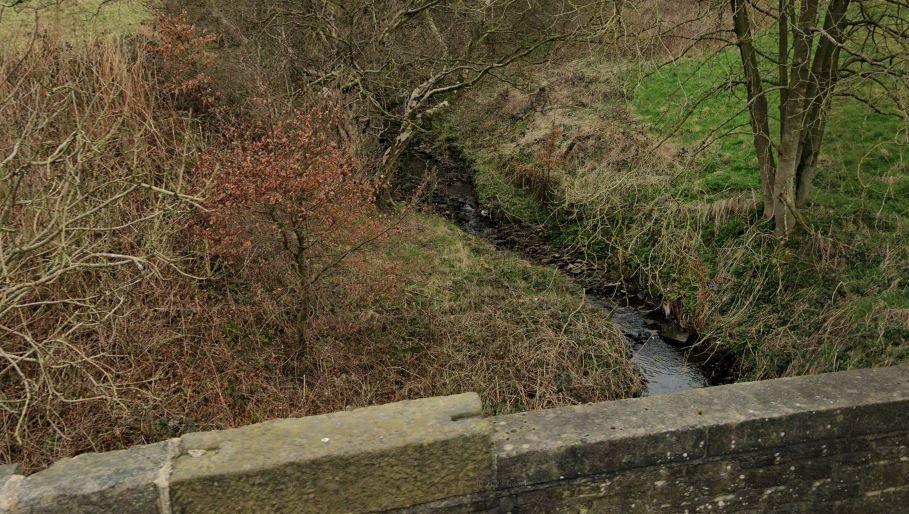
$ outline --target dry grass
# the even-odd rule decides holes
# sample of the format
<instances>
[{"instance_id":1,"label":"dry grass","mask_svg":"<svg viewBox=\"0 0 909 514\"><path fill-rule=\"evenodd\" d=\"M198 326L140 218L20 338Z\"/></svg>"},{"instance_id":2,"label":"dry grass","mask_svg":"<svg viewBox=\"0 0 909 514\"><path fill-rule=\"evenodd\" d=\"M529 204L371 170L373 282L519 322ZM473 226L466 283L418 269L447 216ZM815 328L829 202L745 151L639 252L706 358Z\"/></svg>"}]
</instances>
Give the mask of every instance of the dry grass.
<instances>
[{"instance_id":1,"label":"dry grass","mask_svg":"<svg viewBox=\"0 0 909 514\"><path fill-rule=\"evenodd\" d=\"M645 0L632 2L624 2L622 25L618 31L615 43L605 50L631 59L661 60L694 51L699 52L715 48L718 43L715 39L717 30L724 27L726 21L719 13L726 7L726 3L696 0ZM707 36L699 40L699 36Z\"/></svg>"},{"instance_id":2,"label":"dry grass","mask_svg":"<svg viewBox=\"0 0 909 514\"><path fill-rule=\"evenodd\" d=\"M391 255L393 261L416 272L407 278L407 302L403 306L414 324L402 322L401 327L426 325L417 332L404 329L404 342L422 349L413 356L424 361L433 375L420 380L413 376L411 387L420 387L419 395L426 395L446 383L452 391L478 389L489 412L507 412L619 398L640 391L641 382L630 362L626 339L601 313L586 304L582 293L555 270L532 266L514 256L500 254L490 245L465 236L460 231L440 221L424 218L417 220L413 237Z\"/></svg>"},{"instance_id":3,"label":"dry grass","mask_svg":"<svg viewBox=\"0 0 909 514\"><path fill-rule=\"evenodd\" d=\"M189 229L198 219L206 190L186 195L199 153L217 140L177 107L148 66L153 62L117 42L93 43L75 48L43 39L26 56L10 48L0 54L0 157L0 189L5 204L0 231L0 358L0 461L21 462L25 470L35 470L60 457L156 441L188 431L236 426L273 418L306 415L409 398L478 390L492 413L617 398L636 394L641 384L628 358L625 340L602 316L583 307L582 296L555 272L537 269L475 241L465 241L455 228L422 216L401 216L393 236L348 257L304 296L294 287L290 261L281 253L215 257Z\"/></svg>"},{"instance_id":4,"label":"dry grass","mask_svg":"<svg viewBox=\"0 0 909 514\"><path fill-rule=\"evenodd\" d=\"M143 321L160 318L157 311L173 284L177 291L185 281L186 249L178 242L195 200L184 194L185 170L193 148L192 127L157 94L141 61L133 61L118 42L71 47L43 39L26 54L7 48L0 57L0 111L3 161L0 165L0 223L0 325L4 366L0 374L4 436L1 452L6 456L53 453L75 430L91 430L90 426L72 425L72 416L97 416L129 408L129 398L148 393L144 385L159 378L160 371L141 367L131 370L136 353L152 349L142 331L156 329ZM142 342L134 347L123 337L126 333Z\"/></svg>"},{"instance_id":5,"label":"dry grass","mask_svg":"<svg viewBox=\"0 0 909 514\"><path fill-rule=\"evenodd\" d=\"M897 309L891 308L887 309L885 314L887 318L895 322L900 324L908 330L909 330L909 309Z\"/></svg>"},{"instance_id":6,"label":"dry grass","mask_svg":"<svg viewBox=\"0 0 909 514\"><path fill-rule=\"evenodd\" d=\"M906 360L905 289L909 247L883 241L875 227L858 219L816 209L812 226L787 245L780 244L760 222L757 193L716 189L697 168L702 161L679 148L660 152L656 142L625 109L621 64L594 57L548 68L524 82L526 90L546 90L542 101L524 103L520 113L507 86L500 84L462 99L461 108L442 127L474 161L481 202L527 222L544 224L571 250L643 288L703 335L707 343L740 357L742 377L761 378L822 372L860 366L886 365ZM519 188L509 187L510 168L533 166L544 135L556 127L562 132L557 145L565 151L566 161L551 174L560 198L545 206Z\"/></svg>"},{"instance_id":7,"label":"dry grass","mask_svg":"<svg viewBox=\"0 0 909 514\"><path fill-rule=\"evenodd\" d=\"M720 225L732 219L749 216L758 211L762 204L760 199L754 191L750 193L743 193L726 198L722 198L710 201L694 202L685 206L687 213L699 215L703 218L705 222L709 222L715 225Z\"/></svg>"}]
</instances>

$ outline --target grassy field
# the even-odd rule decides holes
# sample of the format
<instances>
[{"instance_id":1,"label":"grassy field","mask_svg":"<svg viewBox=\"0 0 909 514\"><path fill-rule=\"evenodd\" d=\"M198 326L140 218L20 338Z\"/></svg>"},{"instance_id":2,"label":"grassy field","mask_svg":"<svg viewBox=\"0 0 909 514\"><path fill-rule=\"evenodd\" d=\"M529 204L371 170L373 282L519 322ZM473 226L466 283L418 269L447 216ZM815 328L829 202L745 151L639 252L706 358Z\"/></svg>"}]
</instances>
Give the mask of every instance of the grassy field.
<instances>
[{"instance_id":1,"label":"grassy field","mask_svg":"<svg viewBox=\"0 0 909 514\"><path fill-rule=\"evenodd\" d=\"M909 221L909 123L898 115L886 115L872 110L852 97L835 98L828 126L811 208L807 215L813 229L844 245L863 244L878 250L905 247ZM691 57L659 70L649 70L634 90L632 108L659 137L675 133L675 141L690 148L698 147L703 142L717 140L698 158L694 180L688 186L699 195L716 199L759 190L760 184L752 138L748 132L747 111L735 115L744 105L744 86L724 90L695 107L690 106L716 86L735 77L740 66L737 48L730 48L708 59ZM859 291L866 301L879 301L891 308L902 309L909 307L909 285L905 280L881 284L889 275L881 266L891 265L887 255L869 259L861 254L856 256L837 278L846 291ZM897 113L886 101L880 86L846 83L842 86L875 101L890 112ZM768 31L756 40L768 53L775 42L776 32ZM771 106L778 105L778 94L772 93L769 98ZM778 116L774 116L771 131L778 132ZM717 139L714 134L728 134ZM768 69L764 75L773 77Z\"/></svg>"},{"instance_id":2,"label":"grassy field","mask_svg":"<svg viewBox=\"0 0 909 514\"><path fill-rule=\"evenodd\" d=\"M745 133L740 90L727 91L704 103L682 124L682 113L702 92L726 81L737 65L735 52L723 52L707 61L693 58L659 70L631 63L589 58L531 76L520 89L496 84L467 98L438 126L441 135L459 145L474 162L482 201L508 215L547 226L552 238L612 271L614 275L639 284L703 335L710 345L739 356L742 377L759 378L810 373L909 361L909 210L907 155L905 121L874 115L854 102L844 101L835 107L817 182L815 204L806 215L811 226L785 245L773 238L759 216L759 179L751 141ZM703 150L700 142L726 132L732 132ZM667 143L658 147L657 142L668 135ZM731 118L724 130L716 128Z\"/></svg>"},{"instance_id":3,"label":"grassy field","mask_svg":"<svg viewBox=\"0 0 909 514\"><path fill-rule=\"evenodd\" d=\"M740 63L737 49L731 48L707 59L692 57L661 69L647 71L634 90L633 110L661 136L675 131L677 142L693 147L724 134L729 134L715 141L699 164L703 191L714 194L757 190L760 185L752 139L748 133L748 112L734 115L744 107L744 87L727 88L698 105L693 105L718 84L731 80L739 73ZM875 112L853 98L837 98L828 127L825 150L814 199L818 207L837 210L842 215L862 217L867 223L878 217L909 217L909 135L906 119ZM882 99L883 94L870 86L857 86L865 97ZM774 43L771 32L758 40L767 52ZM774 90L769 99L771 106L778 105L778 95ZM778 116L773 116L771 132L778 132ZM846 82L845 87L857 87Z\"/></svg>"},{"instance_id":4,"label":"grassy field","mask_svg":"<svg viewBox=\"0 0 909 514\"><path fill-rule=\"evenodd\" d=\"M390 346L374 358L401 361L401 365L390 368L424 372L402 378L402 391L415 390L408 397L456 393L469 390L478 391L491 414L629 397L640 392L641 381L631 364L625 338L602 313L587 304L581 291L557 270L533 265L515 256L501 252L435 216L416 215L408 237L389 241L381 258L408 270L403 302L391 311L386 319L397 320L394 331L384 337Z\"/></svg>"},{"instance_id":5,"label":"grassy field","mask_svg":"<svg viewBox=\"0 0 909 514\"><path fill-rule=\"evenodd\" d=\"M26 45L34 33L43 34L48 33L70 43L85 42L102 36L121 36L135 33L151 13L143 0L46 0L28 0L18 6L5 8L0 7L0 40L16 46Z\"/></svg>"}]
</instances>

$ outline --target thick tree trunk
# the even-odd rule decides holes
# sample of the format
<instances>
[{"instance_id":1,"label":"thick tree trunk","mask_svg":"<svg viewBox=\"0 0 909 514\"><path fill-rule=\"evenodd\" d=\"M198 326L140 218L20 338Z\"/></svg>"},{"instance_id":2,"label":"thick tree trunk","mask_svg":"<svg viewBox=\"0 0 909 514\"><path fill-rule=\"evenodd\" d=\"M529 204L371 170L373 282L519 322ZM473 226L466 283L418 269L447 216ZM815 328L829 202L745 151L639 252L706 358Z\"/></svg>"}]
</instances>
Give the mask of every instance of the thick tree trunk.
<instances>
[{"instance_id":1,"label":"thick tree trunk","mask_svg":"<svg viewBox=\"0 0 909 514\"><path fill-rule=\"evenodd\" d=\"M796 196L796 207L803 208L809 205L814 180L817 170L817 162L826 124L826 114L822 114L819 118L816 118L811 127L806 128L806 135L802 142L802 148L801 159L797 167L796 174L797 187Z\"/></svg>"},{"instance_id":2,"label":"thick tree trunk","mask_svg":"<svg viewBox=\"0 0 909 514\"><path fill-rule=\"evenodd\" d=\"M780 235L789 235L796 227L796 184L798 167L800 162L807 103L805 99L811 77L811 64L810 59L814 36L813 28L816 22L818 11L818 0L804 0L797 18L792 24L793 51L791 68L792 72L787 85L782 85L785 99L781 106L782 117L780 139L778 147L778 164L774 181L773 198L773 208L776 232Z\"/></svg>"},{"instance_id":3,"label":"thick tree trunk","mask_svg":"<svg viewBox=\"0 0 909 514\"><path fill-rule=\"evenodd\" d=\"M796 217L795 219L796 186L795 182L799 141L798 130L789 130L781 136L778 152L779 158L773 188L773 214L777 235L789 235L795 227ZM788 118L786 122L794 124L800 120Z\"/></svg>"},{"instance_id":4,"label":"thick tree trunk","mask_svg":"<svg viewBox=\"0 0 909 514\"><path fill-rule=\"evenodd\" d=\"M807 104L800 160L797 170L797 192L796 205L801 208L808 205L817 169L817 162L825 130L830 107L830 98L839 76L839 61L840 47L838 43L842 41L846 14L851 0L833 0L825 17L824 30L829 37L823 36L816 51L812 68L812 81L805 96Z\"/></svg>"},{"instance_id":5,"label":"thick tree trunk","mask_svg":"<svg viewBox=\"0 0 909 514\"><path fill-rule=\"evenodd\" d=\"M738 42L743 68L749 105L749 111L755 149L759 164L763 189L763 195L764 215L769 218L773 215L773 185L776 172L770 136L768 102L763 87L757 60L757 54L753 44L751 25L747 6L744 0L731 0L735 34Z\"/></svg>"},{"instance_id":6,"label":"thick tree trunk","mask_svg":"<svg viewBox=\"0 0 909 514\"><path fill-rule=\"evenodd\" d=\"M779 0L778 37L778 68L780 91L780 118L782 123L783 113L782 109L786 102L786 86L789 80L789 41L788 37L789 27L790 12L792 12L792 0Z\"/></svg>"}]
</instances>

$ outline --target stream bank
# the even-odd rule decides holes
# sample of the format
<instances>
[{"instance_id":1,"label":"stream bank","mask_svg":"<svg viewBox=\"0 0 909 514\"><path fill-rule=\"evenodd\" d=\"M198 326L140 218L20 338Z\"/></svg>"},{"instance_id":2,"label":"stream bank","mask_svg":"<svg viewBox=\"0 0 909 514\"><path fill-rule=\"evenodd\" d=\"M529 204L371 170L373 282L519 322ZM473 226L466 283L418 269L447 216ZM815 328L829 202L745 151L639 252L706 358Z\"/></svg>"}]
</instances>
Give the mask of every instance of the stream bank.
<instances>
[{"instance_id":1,"label":"stream bank","mask_svg":"<svg viewBox=\"0 0 909 514\"><path fill-rule=\"evenodd\" d=\"M543 228L500 217L479 203L473 184L473 171L468 162L453 149L430 146L416 146L406 155L403 163L404 181L415 185L428 178L435 181L430 200L438 213L456 223L466 231L488 241L501 250L511 251L536 264L556 267L584 289L587 302L601 311L623 332L628 340L633 362L646 380L645 395L659 395L732 382L731 364L726 357L696 351L699 338L665 315L662 309L648 302L644 295L629 290L621 284L611 283L589 263L548 242Z\"/></svg>"}]
</instances>

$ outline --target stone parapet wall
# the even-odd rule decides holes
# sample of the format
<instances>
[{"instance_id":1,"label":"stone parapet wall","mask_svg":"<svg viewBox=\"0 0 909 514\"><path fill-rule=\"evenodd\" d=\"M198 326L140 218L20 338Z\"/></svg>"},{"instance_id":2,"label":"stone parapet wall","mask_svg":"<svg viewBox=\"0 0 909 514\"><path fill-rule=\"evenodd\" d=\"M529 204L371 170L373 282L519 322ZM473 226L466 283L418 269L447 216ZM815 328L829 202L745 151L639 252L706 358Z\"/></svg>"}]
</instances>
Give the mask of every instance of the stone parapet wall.
<instances>
[{"instance_id":1,"label":"stone parapet wall","mask_svg":"<svg viewBox=\"0 0 909 514\"><path fill-rule=\"evenodd\" d=\"M231 430L195 433L165 442L106 453L86 454L58 462L46 470L27 477L7 474L0 498L0 510L27 513L62 513L307 512L384 511L487 490L492 482L492 424L479 417L482 409L478 395L472 394L423 399L305 418L271 421Z\"/></svg>"},{"instance_id":2,"label":"stone parapet wall","mask_svg":"<svg viewBox=\"0 0 909 514\"><path fill-rule=\"evenodd\" d=\"M722 386L676 394L483 418L477 394L424 399L305 418L273 421L231 430L197 433L152 445L67 459L33 476L21 477L8 467L0 467L0 510L15 512L642 512L758 511L905 512L909 503L909 367L893 367Z\"/></svg>"},{"instance_id":3,"label":"stone parapet wall","mask_svg":"<svg viewBox=\"0 0 909 514\"><path fill-rule=\"evenodd\" d=\"M673 395L541 411L499 417L494 419L497 468L495 497L471 506L505 511L538 512L655 512L754 511L909 512L909 367L853 371L701 389Z\"/></svg>"}]
</instances>

